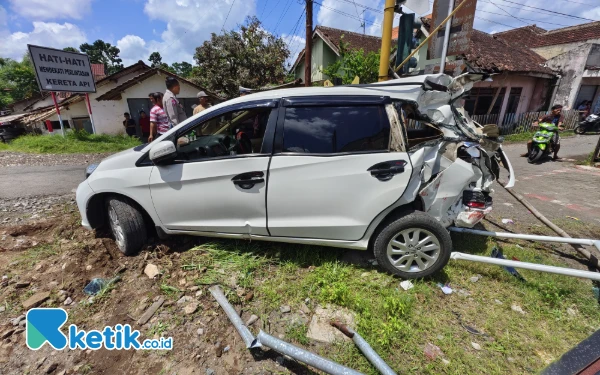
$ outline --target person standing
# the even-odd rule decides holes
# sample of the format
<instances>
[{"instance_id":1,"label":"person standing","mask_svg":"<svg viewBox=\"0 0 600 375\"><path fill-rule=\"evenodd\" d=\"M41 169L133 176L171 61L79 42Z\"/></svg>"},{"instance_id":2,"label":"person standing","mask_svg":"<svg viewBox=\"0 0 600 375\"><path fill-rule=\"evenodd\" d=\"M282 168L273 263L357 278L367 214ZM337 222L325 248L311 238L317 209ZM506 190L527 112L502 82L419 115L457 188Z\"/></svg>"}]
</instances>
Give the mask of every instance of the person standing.
<instances>
[{"instance_id":1,"label":"person standing","mask_svg":"<svg viewBox=\"0 0 600 375\"><path fill-rule=\"evenodd\" d=\"M141 110L139 113L140 117L139 119L139 123L142 133L142 137L145 142L148 138L150 134L150 120L145 111Z\"/></svg>"},{"instance_id":2,"label":"person standing","mask_svg":"<svg viewBox=\"0 0 600 375\"><path fill-rule=\"evenodd\" d=\"M152 100L155 104L150 113L150 134L148 138L148 143L152 142L152 141L168 131L170 127L168 117L163 108L163 97L162 93L153 93Z\"/></svg>"},{"instance_id":3,"label":"person standing","mask_svg":"<svg viewBox=\"0 0 600 375\"><path fill-rule=\"evenodd\" d=\"M200 91L197 95L198 101L199 99L199 104L195 107L193 111L193 115L197 115L196 114L201 112L208 108L208 104L209 104L208 100L208 96L204 91Z\"/></svg>"},{"instance_id":4,"label":"person standing","mask_svg":"<svg viewBox=\"0 0 600 375\"><path fill-rule=\"evenodd\" d=\"M183 108L176 96L180 91L180 85L177 79L170 76L166 78L165 82L167 89L162 100L163 108L164 111L168 117L169 122L171 126L175 126L184 121L187 117Z\"/></svg>"},{"instance_id":5,"label":"person standing","mask_svg":"<svg viewBox=\"0 0 600 375\"><path fill-rule=\"evenodd\" d=\"M131 119L129 112L125 112L124 115L124 121L122 122L126 132L128 136L135 136L136 134L136 125L135 120Z\"/></svg>"}]
</instances>

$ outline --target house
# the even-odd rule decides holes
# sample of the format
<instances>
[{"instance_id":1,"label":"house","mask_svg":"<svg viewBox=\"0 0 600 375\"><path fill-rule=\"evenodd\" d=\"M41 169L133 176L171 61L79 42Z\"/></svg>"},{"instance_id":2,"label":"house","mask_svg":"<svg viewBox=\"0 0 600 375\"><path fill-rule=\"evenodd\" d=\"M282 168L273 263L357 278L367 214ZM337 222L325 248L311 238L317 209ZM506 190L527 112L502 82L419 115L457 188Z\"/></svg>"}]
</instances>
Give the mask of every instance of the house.
<instances>
[{"instance_id":1,"label":"house","mask_svg":"<svg viewBox=\"0 0 600 375\"><path fill-rule=\"evenodd\" d=\"M374 52L380 52L381 46L381 38L379 37L323 26L316 26L313 32L312 39L312 53L311 57L312 63L311 77L312 82L320 82L330 78L322 72L326 67L340 58L340 39L349 44L347 48L355 50L362 49L365 53ZM290 70L296 79L304 79L305 55L305 49L301 50ZM395 47L398 36L398 26L392 29L392 47ZM415 56L418 59L425 59L426 50L422 50ZM420 32L428 33L425 29L421 28ZM393 54L390 58L395 59L395 55Z\"/></svg>"},{"instance_id":2,"label":"house","mask_svg":"<svg viewBox=\"0 0 600 375\"><path fill-rule=\"evenodd\" d=\"M559 72L560 77L553 103L576 108L582 101L593 100L592 106L593 112L600 112L600 21L547 31L534 25L511 30L495 34L514 44L520 44L529 48L544 58L547 66Z\"/></svg>"},{"instance_id":3,"label":"house","mask_svg":"<svg viewBox=\"0 0 600 375\"><path fill-rule=\"evenodd\" d=\"M526 44L514 43L499 34L490 34L474 29L471 34L467 51L462 55L448 57L444 73L456 76L469 72L480 72L494 74L491 81L485 81L476 83L465 100L465 109L472 115L490 115L490 122L495 122L502 125L511 123L520 113L545 110L550 104L558 77L555 71L546 65L546 59L529 48ZM418 68L412 73L421 74L438 73L440 60L419 59ZM422 18L426 23L428 30L430 26L427 18Z\"/></svg>"},{"instance_id":4,"label":"house","mask_svg":"<svg viewBox=\"0 0 600 375\"><path fill-rule=\"evenodd\" d=\"M377 37L323 26L316 26L313 32L312 39L312 52L311 59L312 63L311 78L311 82L319 82L330 78L323 74L323 69L340 58L340 39L349 44L349 49L362 49L365 53L374 52L379 52L381 45L381 38ZM304 79L305 61L304 62L305 50L303 49L299 54L291 68L296 79Z\"/></svg>"},{"instance_id":5,"label":"house","mask_svg":"<svg viewBox=\"0 0 600 375\"><path fill-rule=\"evenodd\" d=\"M197 102L197 92L206 90L192 82L160 68L152 68L140 61L113 74L106 76L100 75L96 83L96 93L89 93L90 104L96 133L112 134L123 133L124 129L122 123L124 119L123 114L128 111L134 120L139 123L139 113L142 109L149 115L150 105L148 94L152 92L165 92L165 77L170 76L177 78L181 85L181 91L178 96L188 116L192 115L193 107ZM57 99L64 128L84 129L92 134L92 129L84 94L61 93ZM43 131L47 130L46 121L50 121L54 129L60 128L57 115L51 96L46 96L25 108L28 114L21 121L31 127L35 127ZM138 125L138 135L142 135Z\"/></svg>"}]
</instances>

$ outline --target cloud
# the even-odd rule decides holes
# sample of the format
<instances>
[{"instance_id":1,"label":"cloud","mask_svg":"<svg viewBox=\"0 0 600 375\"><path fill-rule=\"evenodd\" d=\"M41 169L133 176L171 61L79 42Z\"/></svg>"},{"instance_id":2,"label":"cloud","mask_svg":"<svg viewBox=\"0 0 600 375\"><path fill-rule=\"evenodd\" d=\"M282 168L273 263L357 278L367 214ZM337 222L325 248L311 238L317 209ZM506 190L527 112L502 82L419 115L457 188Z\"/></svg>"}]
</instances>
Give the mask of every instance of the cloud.
<instances>
[{"instance_id":1,"label":"cloud","mask_svg":"<svg viewBox=\"0 0 600 375\"><path fill-rule=\"evenodd\" d=\"M292 66L296 59L298 55L304 47L306 42L306 39L300 36L296 35L291 35L283 34L281 37L287 45L290 52L290 55L286 61L286 68Z\"/></svg>"},{"instance_id":2,"label":"cloud","mask_svg":"<svg viewBox=\"0 0 600 375\"><path fill-rule=\"evenodd\" d=\"M17 14L26 18L37 20L42 20L75 19L81 19L91 11L91 0L9 0L12 10Z\"/></svg>"},{"instance_id":3,"label":"cloud","mask_svg":"<svg viewBox=\"0 0 600 375\"><path fill-rule=\"evenodd\" d=\"M150 51L149 47L146 43L141 37L134 35L126 35L126 36L117 41L116 45L121 51L119 55L122 60L124 65L127 66L135 63L139 60L147 61L148 57L154 51Z\"/></svg>"},{"instance_id":4,"label":"cloud","mask_svg":"<svg viewBox=\"0 0 600 375\"><path fill-rule=\"evenodd\" d=\"M61 24L55 23L37 22L33 22L33 30L30 32L18 32L10 33L3 18L6 12L0 6L0 39L3 41L0 44L0 56L20 60L27 50L27 44L31 44L49 47L60 48L71 46L77 47L86 41L85 33L75 25L68 23Z\"/></svg>"},{"instance_id":5,"label":"cloud","mask_svg":"<svg viewBox=\"0 0 600 375\"><path fill-rule=\"evenodd\" d=\"M255 13L256 0L244 1L238 1L233 4L234 0L147 0L144 7L144 11L151 20L157 20L166 22L166 28L160 35L160 40L152 40L145 43L148 49L144 51L140 46L139 42L130 44L123 41L124 52L131 60L147 59L147 52L159 51L165 63L185 61L192 63L196 47L200 46L204 41L210 39L211 33L220 33L222 26L226 30L234 29L237 25L242 23L246 17ZM134 42L131 37L128 42Z\"/></svg>"}]
</instances>

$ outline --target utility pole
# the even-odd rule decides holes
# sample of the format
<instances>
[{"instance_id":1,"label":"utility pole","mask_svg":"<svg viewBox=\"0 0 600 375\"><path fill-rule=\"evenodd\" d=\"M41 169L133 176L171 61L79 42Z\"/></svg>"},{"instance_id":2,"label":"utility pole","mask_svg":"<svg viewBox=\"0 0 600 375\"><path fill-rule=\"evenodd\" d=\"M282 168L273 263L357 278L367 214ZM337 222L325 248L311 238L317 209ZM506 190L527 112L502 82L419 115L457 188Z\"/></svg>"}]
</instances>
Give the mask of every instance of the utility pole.
<instances>
[{"instance_id":1,"label":"utility pole","mask_svg":"<svg viewBox=\"0 0 600 375\"><path fill-rule=\"evenodd\" d=\"M363 29L363 35L366 34L366 23L364 14L366 10L365 8L361 13L362 13L362 23L361 25Z\"/></svg>"},{"instance_id":2,"label":"utility pole","mask_svg":"<svg viewBox=\"0 0 600 375\"><path fill-rule=\"evenodd\" d=\"M389 65L391 46L391 42L392 30L394 15L395 4L395 0L385 0L384 17L382 31L382 40L380 58L379 77L379 81L386 81L388 78Z\"/></svg>"},{"instance_id":3,"label":"utility pole","mask_svg":"<svg viewBox=\"0 0 600 375\"><path fill-rule=\"evenodd\" d=\"M313 0L306 0L306 33L305 56L305 86L308 87L312 86L311 78L312 74L311 67L312 69L312 33L313 25L312 27L313 15Z\"/></svg>"}]
</instances>

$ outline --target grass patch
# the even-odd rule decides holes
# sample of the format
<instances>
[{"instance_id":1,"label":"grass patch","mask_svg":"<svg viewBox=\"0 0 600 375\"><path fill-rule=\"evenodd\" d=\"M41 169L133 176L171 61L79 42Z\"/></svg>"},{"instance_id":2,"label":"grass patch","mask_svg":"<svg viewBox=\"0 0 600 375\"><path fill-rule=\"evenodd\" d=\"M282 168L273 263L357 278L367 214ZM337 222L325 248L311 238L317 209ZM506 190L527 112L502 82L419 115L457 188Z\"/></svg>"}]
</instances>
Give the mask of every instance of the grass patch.
<instances>
[{"instance_id":1,"label":"grass patch","mask_svg":"<svg viewBox=\"0 0 600 375\"><path fill-rule=\"evenodd\" d=\"M120 135L94 134L90 134L84 131L72 131L67 133L64 138L60 135L25 135L17 138L8 144L0 144L0 150L33 153L68 154L71 153L95 153L116 152L128 149L142 144L137 138Z\"/></svg>"},{"instance_id":2,"label":"grass patch","mask_svg":"<svg viewBox=\"0 0 600 375\"><path fill-rule=\"evenodd\" d=\"M532 139L535 133L536 132L524 132L522 133L514 134L503 136L506 143L524 142L528 141ZM567 131L560 132L560 137L564 138L568 137L572 137L576 135L575 134L573 130L565 130Z\"/></svg>"},{"instance_id":3,"label":"grass patch","mask_svg":"<svg viewBox=\"0 0 600 375\"><path fill-rule=\"evenodd\" d=\"M578 165L583 165L590 166L594 165L594 152L590 152L585 158L581 160L577 160L575 163Z\"/></svg>"},{"instance_id":4,"label":"grass patch","mask_svg":"<svg viewBox=\"0 0 600 375\"><path fill-rule=\"evenodd\" d=\"M236 274L238 284L254 292L254 298L248 307L262 317L276 317L281 304L290 305L294 314L308 297L312 306L329 304L335 308L346 308L357 314L354 327L396 371L424 374L459 374L474 373L497 374L538 372L600 327L599 306L593 295L591 281L530 271L520 271L527 281L522 283L498 266L452 260L445 269L432 279L413 281L415 288L404 292L398 285L400 280L374 267L363 267L339 262L343 250L306 246L234 241L215 241L182 254L184 267L190 270L208 268L196 282L230 284L230 278ZM551 246L520 242L521 248L510 242L496 242L482 237L453 234L454 247L465 252L489 256L492 246L500 246L508 259L515 257L523 261L566 267L560 260L549 255L557 250ZM319 346L318 353L367 374L378 373L351 342ZM279 322L274 318L270 325L283 324L286 339L300 345L312 345L306 336L308 324ZM439 359L432 361L424 357L423 350L427 342L439 346L450 363L446 365ZM436 285L449 282L454 291L453 295L445 296ZM464 329L463 324L475 328L488 336L475 335ZM512 310L511 305L518 305L525 311L524 315ZM232 303L240 302L232 291L227 295ZM473 284L468 279L477 274L484 276ZM482 346L480 352L472 348L472 341Z\"/></svg>"},{"instance_id":5,"label":"grass patch","mask_svg":"<svg viewBox=\"0 0 600 375\"><path fill-rule=\"evenodd\" d=\"M30 267L36 265L40 260L48 258L58 253L54 244L40 244L30 248L21 254L18 259L19 263Z\"/></svg>"}]
</instances>

